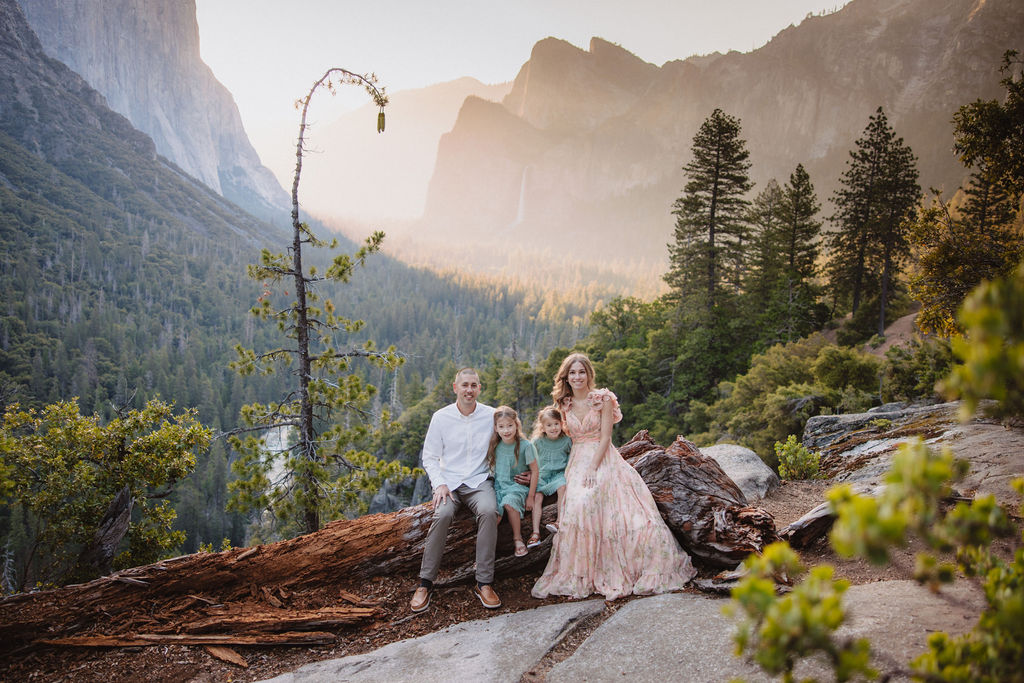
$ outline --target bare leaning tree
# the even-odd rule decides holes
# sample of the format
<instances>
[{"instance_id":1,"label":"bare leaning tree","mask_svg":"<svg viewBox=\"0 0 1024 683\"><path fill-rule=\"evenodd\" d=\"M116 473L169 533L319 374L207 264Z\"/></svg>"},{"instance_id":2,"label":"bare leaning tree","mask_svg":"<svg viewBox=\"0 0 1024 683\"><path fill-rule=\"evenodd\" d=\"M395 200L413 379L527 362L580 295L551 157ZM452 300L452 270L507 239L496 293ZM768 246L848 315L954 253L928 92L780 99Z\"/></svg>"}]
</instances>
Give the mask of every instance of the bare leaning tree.
<instances>
[{"instance_id":1,"label":"bare leaning tree","mask_svg":"<svg viewBox=\"0 0 1024 683\"><path fill-rule=\"evenodd\" d=\"M261 352L236 346L239 359L231 365L243 375L257 372L269 374L286 367L294 378L280 403L248 404L241 409L244 426L229 437L239 457L231 467L239 478L230 484L229 510L271 515L281 536L318 531L323 517L333 518L364 509L364 494L376 490L384 479L413 474L397 463L383 463L359 447L388 414L372 415L372 399L377 390L351 370L352 360L363 359L379 367L396 368L402 360L393 347L380 352L371 340L353 348L339 349L337 344L363 328L363 321L341 317L330 299L321 296L317 287L324 282L346 283L371 253L378 252L385 234L375 230L355 253L337 254L323 273L303 263L303 247L337 249L337 240L322 241L299 216L299 187L308 129L307 116L313 96L324 87L333 94L339 85L362 86L378 106L377 132L385 130L384 108L388 100L375 75L360 75L339 67L328 69L296 105L301 111L292 192L292 244L281 254L262 249L260 263L248 266L249 277L263 284L263 294L251 311L262 320L275 320L287 341L279 348ZM286 287L290 281L295 295L283 309L272 306L274 284ZM281 445L268 444L268 434L287 435Z\"/></svg>"}]
</instances>

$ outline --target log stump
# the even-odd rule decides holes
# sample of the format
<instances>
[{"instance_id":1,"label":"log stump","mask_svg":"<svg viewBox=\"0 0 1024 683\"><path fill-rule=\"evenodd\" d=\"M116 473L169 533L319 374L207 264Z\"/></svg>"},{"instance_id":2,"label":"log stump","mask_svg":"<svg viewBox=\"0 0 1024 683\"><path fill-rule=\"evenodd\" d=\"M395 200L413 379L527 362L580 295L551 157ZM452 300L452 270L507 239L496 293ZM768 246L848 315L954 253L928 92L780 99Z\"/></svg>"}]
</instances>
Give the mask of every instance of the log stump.
<instances>
[{"instance_id":1,"label":"log stump","mask_svg":"<svg viewBox=\"0 0 1024 683\"><path fill-rule=\"evenodd\" d=\"M695 445L680 436L666 449L653 442L644 429L620 449L623 456L640 474L650 489L664 519L683 547L698 562L722 568L734 568L751 553L759 552L768 544L778 540L773 517L762 508L749 506L743 494L714 459L704 456Z\"/></svg>"}]
</instances>

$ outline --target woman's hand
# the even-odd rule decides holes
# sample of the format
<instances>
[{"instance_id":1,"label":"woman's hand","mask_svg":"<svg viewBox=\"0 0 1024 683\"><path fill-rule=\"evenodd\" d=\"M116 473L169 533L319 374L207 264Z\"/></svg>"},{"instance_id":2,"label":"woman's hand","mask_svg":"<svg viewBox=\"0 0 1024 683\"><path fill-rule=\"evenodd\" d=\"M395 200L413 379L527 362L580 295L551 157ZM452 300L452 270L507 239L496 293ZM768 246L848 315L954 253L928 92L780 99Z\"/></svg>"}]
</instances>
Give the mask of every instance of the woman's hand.
<instances>
[{"instance_id":1,"label":"woman's hand","mask_svg":"<svg viewBox=\"0 0 1024 683\"><path fill-rule=\"evenodd\" d=\"M588 470L583 474L582 482L584 488L594 488L596 485L597 474L596 469Z\"/></svg>"},{"instance_id":2,"label":"woman's hand","mask_svg":"<svg viewBox=\"0 0 1024 683\"><path fill-rule=\"evenodd\" d=\"M517 483L522 485L529 486L531 482L531 472L528 470L515 475L514 480Z\"/></svg>"}]
</instances>

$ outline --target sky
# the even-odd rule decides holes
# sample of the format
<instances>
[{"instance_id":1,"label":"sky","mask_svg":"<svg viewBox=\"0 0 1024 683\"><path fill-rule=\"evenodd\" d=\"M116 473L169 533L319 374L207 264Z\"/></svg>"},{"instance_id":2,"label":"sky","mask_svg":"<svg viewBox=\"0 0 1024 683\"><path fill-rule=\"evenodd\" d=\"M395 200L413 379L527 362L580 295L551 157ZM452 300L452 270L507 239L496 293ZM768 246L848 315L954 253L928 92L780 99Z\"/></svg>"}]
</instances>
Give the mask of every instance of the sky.
<instances>
[{"instance_id":1,"label":"sky","mask_svg":"<svg viewBox=\"0 0 1024 683\"><path fill-rule=\"evenodd\" d=\"M196 0L201 56L221 83L233 94L247 132L261 157L271 156L271 146L289 142L299 117L293 105L329 67L342 67L358 73L375 73L389 92L423 87L469 76L488 84L513 80L537 42L551 35L585 49L594 35L617 44L654 65L689 56L734 50L746 53L761 46L781 30L813 14L838 10L847 0L473 0ZM367 94L350 85L334 99L317 102L319 118L329 121L367 102Z\"/></svg>"}]
</instances>

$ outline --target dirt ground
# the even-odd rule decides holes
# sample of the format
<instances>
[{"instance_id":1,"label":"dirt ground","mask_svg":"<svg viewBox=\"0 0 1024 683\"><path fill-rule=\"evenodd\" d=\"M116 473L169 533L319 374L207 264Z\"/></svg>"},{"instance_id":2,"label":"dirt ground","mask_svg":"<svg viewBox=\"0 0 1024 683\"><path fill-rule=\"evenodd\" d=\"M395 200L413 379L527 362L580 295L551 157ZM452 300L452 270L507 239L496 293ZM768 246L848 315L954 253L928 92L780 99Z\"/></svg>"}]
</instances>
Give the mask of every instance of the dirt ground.
<instances>
[{"instance_id":1,"label":"dirt ground","mask_svg":"<svg viewBox=\"0 0 1024 683\"><path fill-rule=\"evenodd\" d=\"M338 631L338 640L333 646L311 647L235 647L235 651L246 660L246 667L221 661L201 646L156 646L140 648L54 648L38 650L0 664L0 681L74 681L110 683L145 679L150 683L189 681L203 682L254 681L291 671L308 662L366 652L395 641L427 634L459 622L532 608L559 600L551 599L541 602L529 596L536 575L500 578L494 585L504 604L496 611L485 610L467 586L437 590L429 610L416 616L409 613L407 604L414 587L408 578L382 578L360 588L360 595L380 602L384 615L373 624ZM862 561L836 558L825 538L801 553L805 564L833 563L839 576L854 584L889 579L911 578L915 546L897 550L892 564L879 568ZM774 516L780 529L823 501L824 492L832 483L825 481L786 482L767 499L758 503ZM626 598L608 603L604 612L549 655L525 680L543 680L543 672L561 658L567 657L592 629L630 600ZM309 603L338 604L342 601L325 590L321 594L304 596ZM701 573L706 576L715 573L709 570Z\"/></svg>"}]
</instances>

